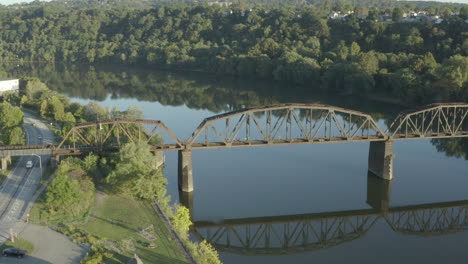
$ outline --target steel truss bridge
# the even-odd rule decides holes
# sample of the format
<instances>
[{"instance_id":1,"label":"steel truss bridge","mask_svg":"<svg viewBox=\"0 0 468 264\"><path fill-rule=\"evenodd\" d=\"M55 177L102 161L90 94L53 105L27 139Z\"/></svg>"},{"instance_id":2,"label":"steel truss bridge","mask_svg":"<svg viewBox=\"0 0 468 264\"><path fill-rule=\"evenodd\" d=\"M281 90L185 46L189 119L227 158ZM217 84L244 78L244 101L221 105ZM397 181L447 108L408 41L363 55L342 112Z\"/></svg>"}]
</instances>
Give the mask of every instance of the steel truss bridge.
<instances>
[{"instance_id":1,"label":"steel truss bridge","mask_svg":"<svg viewBox=\"0 0 468 264\"><path fill-rule=\"evenodd\" d=\"M183 150L238 147L249 147L269 145L313 144L320 143L349 142L402 140L407 139L468 137L468 104L460 103L431 104L423 108L401 113L385 131L379 128L376 121L368 114L352 110L327 105L315 104L281 104L247 108L207 118L199 125L188 139L184 141L178 139L172 131L160 120L124 119L102 120L75 125L58 145L18 146L0 146L0 156L21 156L34 154L38 155L49 154L57 156L68 155L79 155L90 152L104 152L117 151L122 144L139 140L146 140L151 146L152 150ZM171 142L167 143L162 141L160 135L166 135Z\"/></svg>"},{"instance_id":2,"label":"steel truss bridge","mask_svg":"<svg viewBox=\"0 0 468 264\"><path fill-rule=\"evenodd\" d=\"M468 201L459 201L395 207L384 210L370 209L296 215L233 219L225 220L221 222L195 221L191 231L199 240L206 240L219 250L242 255L275 255L292 254L316 251L333 247L364 237L371 229L376 222L382 219L396 232L407 235L412 235L425 237L447 235L468 231Z\"/></svg>"}]
</instances>

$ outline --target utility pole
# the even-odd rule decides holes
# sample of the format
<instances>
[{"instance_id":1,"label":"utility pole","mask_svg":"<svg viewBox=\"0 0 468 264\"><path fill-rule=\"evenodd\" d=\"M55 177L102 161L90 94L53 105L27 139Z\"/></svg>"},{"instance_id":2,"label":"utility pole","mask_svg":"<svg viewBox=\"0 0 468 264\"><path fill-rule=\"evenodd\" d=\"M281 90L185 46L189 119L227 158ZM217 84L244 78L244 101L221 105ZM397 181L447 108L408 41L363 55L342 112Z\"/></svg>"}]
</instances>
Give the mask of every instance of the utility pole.
<instances>
[{"instance_id":1,"label":"utility pole","mask_svg":"<svg viewBox=\"0 0 468 264\"><path fill-rule=\"evenodd\" d=\"M14 236L13 228L10 228L9 232L10 230L10 239L13 244L15 242L14 239L15 241Z\"/></svg>"}]
</instances>

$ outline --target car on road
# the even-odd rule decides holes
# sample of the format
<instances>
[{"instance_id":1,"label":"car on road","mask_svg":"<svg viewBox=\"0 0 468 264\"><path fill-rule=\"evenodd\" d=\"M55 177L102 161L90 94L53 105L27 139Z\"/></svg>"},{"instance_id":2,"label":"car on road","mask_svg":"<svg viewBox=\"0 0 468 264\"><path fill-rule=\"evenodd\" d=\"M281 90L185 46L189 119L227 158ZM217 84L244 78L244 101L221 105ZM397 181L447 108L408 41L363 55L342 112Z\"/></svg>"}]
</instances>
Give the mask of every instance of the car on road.
<instances>
[{"instance_id":1,"label":"car on road","mask_svg":"<svg viewBox=\"0 0 468 264\"><path fill-rule=\"evenodd\" d=\"M26 250L22 250L18 248L6 248L8 249L4 249L2 253L4 257L5 256L11 256L21 258L25 256L27 252Z\"/></svg>"},{"instance_id":2,"label":"car on road","mask_svg":"<svg viewBox=\"0 0 468 264\"><path fill-rule=\"evenodd\" d=\"M28 169L33 167L33 165L32 161L27 161L26 165L26 169L27 167Z\"/></svg>"}]
</instances>

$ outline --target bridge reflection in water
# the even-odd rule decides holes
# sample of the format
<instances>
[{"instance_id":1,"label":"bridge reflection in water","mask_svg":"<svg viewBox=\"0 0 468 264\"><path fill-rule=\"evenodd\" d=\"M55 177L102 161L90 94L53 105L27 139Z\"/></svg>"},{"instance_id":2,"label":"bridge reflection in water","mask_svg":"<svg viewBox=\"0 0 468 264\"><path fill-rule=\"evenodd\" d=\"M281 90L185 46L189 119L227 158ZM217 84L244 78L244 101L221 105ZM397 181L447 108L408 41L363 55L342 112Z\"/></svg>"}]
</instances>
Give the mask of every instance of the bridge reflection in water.
<instances>
[{"instance_id":1,"label":"bridge reflection in water","mask_svg":"<svg viewBox=\"0 0 468 264\"><path fill-rule=\"evenodd\" d=\"M367 202L372 208L368 209L305 214L233 219L228 219L221 221L195 221L191 229L193 235L201 240L206 240L220 251L244 255L274 255L295 254L316 251L333 247L364 237L377 221L385 221L393 231L403 234L426 237L433 236L448 235L466 231L468 227L468 200L413 205L394 207L389 207L391 182L368 175ZM193 212L193 194L180 191L180 201Z\"/></svg>"}]
</instances>

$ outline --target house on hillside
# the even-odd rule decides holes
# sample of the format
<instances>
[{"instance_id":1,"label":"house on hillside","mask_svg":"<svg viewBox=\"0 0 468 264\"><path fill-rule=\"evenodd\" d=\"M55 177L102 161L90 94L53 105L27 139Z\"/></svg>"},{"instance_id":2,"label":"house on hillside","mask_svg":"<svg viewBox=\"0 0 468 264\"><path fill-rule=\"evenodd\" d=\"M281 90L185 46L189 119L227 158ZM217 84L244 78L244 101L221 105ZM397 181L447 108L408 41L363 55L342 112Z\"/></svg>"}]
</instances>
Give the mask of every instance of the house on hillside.
<instances>
[{"instance_id":1,"label":"house on hillside","mask_svg":"<svg viewBox=\"0 0 468 264\"><path fill-rule=\"evenodd\" d=\"M334 11L329 14L329 18L333 20L339 20L337 19L343 20L348 15L346 14L341 14L341 12L339 11Z\"/></svg>"},{"instance_id":2,"label":"house on hillside","mask_svg":"<svg viewBox=\"0 0 468 264\"><path fill-rule=\"evenodd\" d=\"M232 2L223 2L215 1L211 1L206 3L210 6L216 5L222 7L228 7L232 5Z\"/></svg>"},{"instance_id":3,"label":"house on hillside","mask_svg":"<svg viewBox=\"0 0 468 264\"><path fill-rule=\"evenodd\" d=\"M393 21L392 16L389 15L389 14L385 14L381 16L381 21L386 22L391 22Z\"/></svg>"},{"instance_id":4,"label":"house on hillside","mask_svg":"<svg viewBox=\"0 0 468 264\"><path fill-rule=\"evenodd\" d=\"M19 79L7 79L1 80L0 78L0 96L4 94L6 92L18 92L19 88Z\"/></svg>"}]
</instances>

